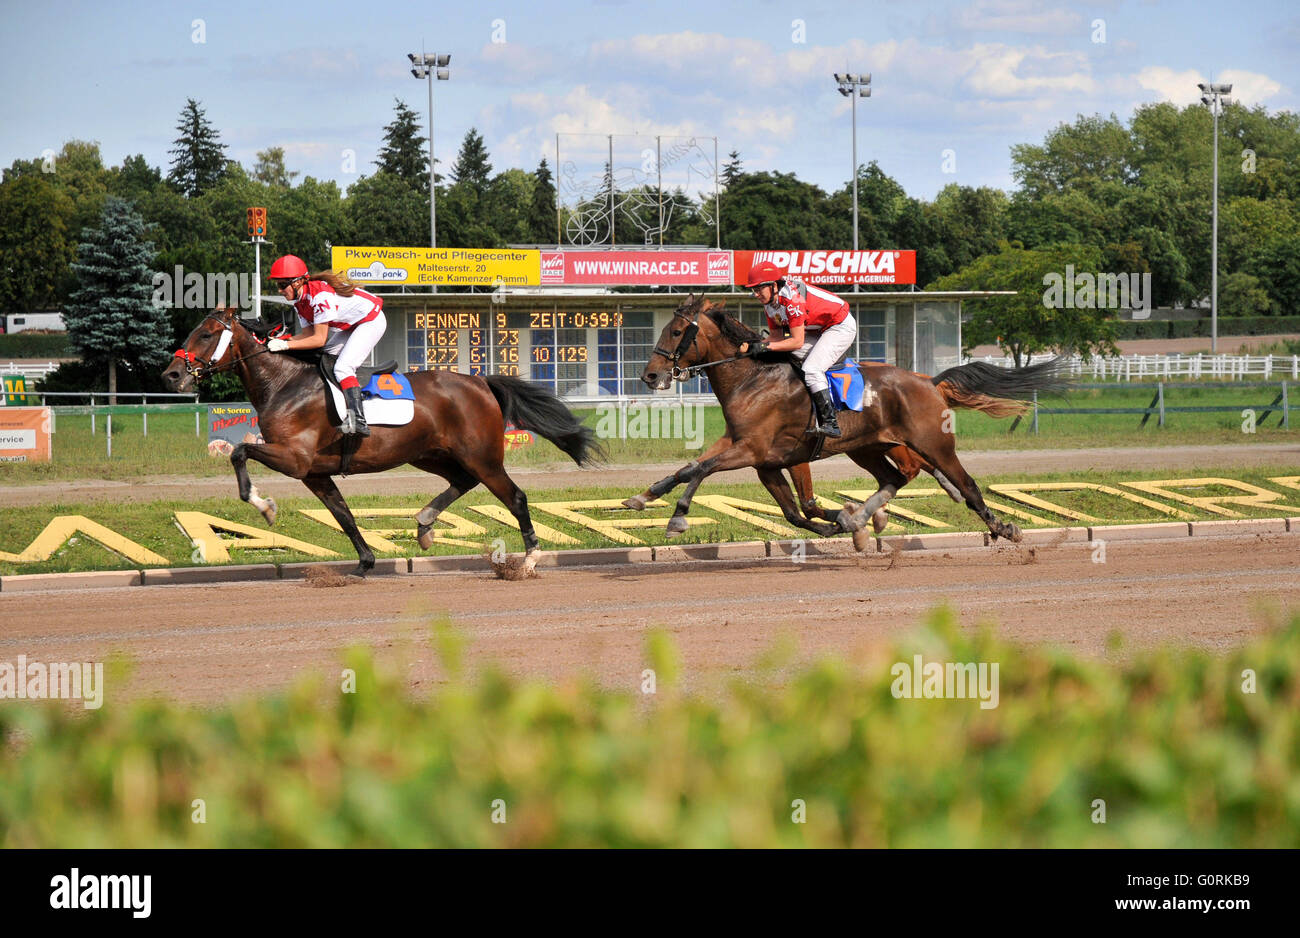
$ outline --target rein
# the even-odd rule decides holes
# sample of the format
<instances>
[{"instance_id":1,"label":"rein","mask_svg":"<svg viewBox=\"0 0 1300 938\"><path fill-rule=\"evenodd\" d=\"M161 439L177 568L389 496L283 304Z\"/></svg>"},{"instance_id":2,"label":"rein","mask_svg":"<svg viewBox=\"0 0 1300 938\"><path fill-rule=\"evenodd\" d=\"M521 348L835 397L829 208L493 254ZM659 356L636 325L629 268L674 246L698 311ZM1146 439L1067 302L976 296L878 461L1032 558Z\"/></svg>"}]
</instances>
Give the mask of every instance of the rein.
<instances>
[{"instance_id":1,"label":"rein","mask_svg":"<svg viewBox=\"0 0 1300 938\"><path fill-rule=\"evenodd\" d=\"M679 311L674 311L674 316L686 320L688 324L675 351L671 353L657 346L653 349L654 353L659 354L670 361L672 368L671 374L673 379L684 382L693 379L711 367L740 360L748 355L736 355L711 362L696 364L681 369L677 364L693 343L698 332L698 319L699 312L698 308L690 318Z\"/></svg>"},{"instance_id":2,"label":"rein","mask_svg":"<svg viewBox=\"0 0 1300 938\"><path fill-rule=\"evenodd\" d=\"M254 335L254 339L262 346L249 355L239 357L219 366L214 366L212 362L223 357L231 339L223 337L224 341L219 343L217 352L213 358L205 361L197 358L194 354L183 349L176 351L173 357L181 359L185 364L187 372L197 382L209 376L227 371L242 362L268 351L263 340ZM202 321L211 320L218 323L229 336L233 337L233 329L221 320L209 314Z\"/></svg>"}]
</instances>

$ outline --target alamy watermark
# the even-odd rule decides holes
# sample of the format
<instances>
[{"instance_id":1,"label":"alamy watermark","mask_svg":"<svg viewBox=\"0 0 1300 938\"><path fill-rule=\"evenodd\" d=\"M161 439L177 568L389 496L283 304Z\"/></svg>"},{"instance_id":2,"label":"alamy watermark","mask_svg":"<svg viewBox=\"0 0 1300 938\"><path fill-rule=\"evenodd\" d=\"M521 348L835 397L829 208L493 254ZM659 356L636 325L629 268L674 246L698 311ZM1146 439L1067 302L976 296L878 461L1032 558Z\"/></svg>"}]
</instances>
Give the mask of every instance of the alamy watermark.
<instances>
[{"instance_id":1,"label":"alamy watermark","mask_svg":"<svg viewBox=\"0 0 1300 938\"><path fill-rule=\"evenodd\" d=\"M255 291L254 275L247 273L213 273L185 272L181 265L176 265L173 272L155 272L152 279L153 293L151 301L155 308L211 309L235 306L241 309L250 309Z\"/></svg>"},{"instance_id":2,"label":"alamy watermark","mask_svg":"<svg viewBox=\"0 0 1300 938\"><path fill-rule=\"evenodd\" d=\"M912 663L898 662L891 666L890 672L895 678L891 685L891 694L898 699L972 699L978 697L981 709L997 708L999 701L999 665L995 662L924 662L920 654L913 656Z\"/></svg>"},{"instance_id":3,"label":"alamy watermark","mask_svg":"<svg viewBox=\"0 0 1300 938\"><path fill-rule=\"evenodd\" d=\"M0 661L0 699L82 699L85 709L97 709L103 705L103 663L29 662L25 655L19 655L16 664L8 661Z\"/></svg>"},{"instance_id":4,"label":"alamy watermark","mask_svg":"<svg viewBox=\"0 0 1300 938\"><path fill-rule=\"evenodd\" d=\"M1150 273L1131 273L1125 274L1081 272L1076 274L1073 265L1067 263L1064 275L1054 272L1044 275L1042 282L1047 288L1044 292L1042 302L1045 307L1055 309L1132 309L1134 320L1144 320L1150 316L1152 290Z\"/></svg>"},{"instance_id":5,"label":"alamy watermark","mask_svg":"<svg viewBox=\"0 0 1300 938\"><path fill-rule=\"evenodd\" d=\"M682 439L687 450L703 448L704 436L705 405L701 403L688 404L680 401L664 402L628 402L600 404L597 408L596 437L602 439Z\"/></svg>"}]
</instances>

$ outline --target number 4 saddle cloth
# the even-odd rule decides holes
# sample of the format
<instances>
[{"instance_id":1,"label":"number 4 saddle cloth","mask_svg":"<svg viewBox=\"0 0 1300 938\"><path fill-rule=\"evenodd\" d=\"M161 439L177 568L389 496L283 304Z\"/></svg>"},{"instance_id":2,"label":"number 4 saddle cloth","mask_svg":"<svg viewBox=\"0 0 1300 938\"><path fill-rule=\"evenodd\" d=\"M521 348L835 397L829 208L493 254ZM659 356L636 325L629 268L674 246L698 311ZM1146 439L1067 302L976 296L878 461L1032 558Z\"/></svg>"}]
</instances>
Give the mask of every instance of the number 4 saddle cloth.
<instances>
[{"instance_id":1,"label":"number 4 saddle cloth","mask_svg":"<svg viewBox=\"0 0 1300 938\"><path fill-rule=\"evenodd\" d=\"M403 374L395 372L397 362L388 362L376 369L358 369L358 377L362 382L364 416L368 425L387 426L398 426L407 424L412 420L414 412L414 395L409 381ZM333 377L333 362L323 360L334 356L322 356L321 371L331 395L334 412L331 417L335 423L341 422L341 415L346 413L346 405L342 392Z\"/></svg>"}]
</instances>

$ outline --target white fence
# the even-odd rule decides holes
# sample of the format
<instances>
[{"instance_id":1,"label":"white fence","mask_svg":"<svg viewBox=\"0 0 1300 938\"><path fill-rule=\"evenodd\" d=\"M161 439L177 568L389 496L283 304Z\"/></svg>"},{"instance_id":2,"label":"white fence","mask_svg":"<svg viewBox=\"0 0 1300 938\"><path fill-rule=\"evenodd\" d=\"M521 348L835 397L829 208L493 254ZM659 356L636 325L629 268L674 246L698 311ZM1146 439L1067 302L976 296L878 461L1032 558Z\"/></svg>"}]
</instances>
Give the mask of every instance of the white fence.
<instances>
[{"instance_id":1,"label":"white fence","mask_svg":"<svg viewBox=\"0 0 1300 938\"><path fill-rule=\"evenodd\" d=\"M38 380L57 369L60 363L51 361L44 363L19 363L12 361L8 363L0 363L0 374L11 375L20 375L31 380Z\"/></svg>"},{"instance_id":2,"label":"white fence","mask_svg":"<svg viewBox=\"0 0 1300 938\"><path fill-rule=\"evenodd\" d=\"M1294 355L1172 355L1132 355L1109 358L1094 358L1086 363L1077 354L1069 359L1070 374L1077 376L1089 376L1096 381L1110 380L1133 381L1172 378L1235 380L1287 378L1300 381L1300 356ZM964 361L982 361L1005 367L1015 367L1010 357L985 356L981 359L968 359ZM1040 354L1031 361L1041 361L1053 356Z\"/></svg>"}]
</instances>

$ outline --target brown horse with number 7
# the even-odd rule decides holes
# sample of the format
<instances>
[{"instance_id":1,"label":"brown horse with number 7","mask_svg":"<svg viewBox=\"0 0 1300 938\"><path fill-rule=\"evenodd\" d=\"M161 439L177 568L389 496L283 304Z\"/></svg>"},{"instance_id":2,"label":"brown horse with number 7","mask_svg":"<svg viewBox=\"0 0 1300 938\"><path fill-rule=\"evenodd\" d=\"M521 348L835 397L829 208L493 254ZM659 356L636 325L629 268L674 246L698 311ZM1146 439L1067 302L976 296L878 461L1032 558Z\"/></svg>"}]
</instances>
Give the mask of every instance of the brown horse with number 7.
<instances>
[{"instance_id":1,"label":"brown horse with number 7","mask_svg":"<svg viewBox=\"0 0 1300 938\"><path fill-rule=\"evenodd\" d=\"M675 311L641 377L650 388L663 390L698 366L703 369L722 407L727 433L702 456L623 504L638 509L684 482L687 486L666 529L670 538L685 531L691 499L704 478L719 470L753 467L789 522L825 537L851 530L858 548L865 547L864 526L921 468L932 473L950 495L961 500L985 522L994 538L1021 539L1018 526L998 519L985 505L978 486L957 459L949 414L954 407L977 409L998 417L1020 412L1033 392L1065 390L1060 358L1015 370L975 362L947 370L932 378L884 364L860 364L865 388L863 410L841 412L842 437L820 443L806 432L812 420L812 405L805 386L784 356L758 359L737 354L741 344L757 342L761 337L703 297L689 298ZM800 493L809 517L801 516L781 469L790 469L802 490L809 461L843 453L874 476L880 489L862 505L848 503L831 525L813 519L829 516L815 508L810 489Z\"/></svg>"}]
</instances>

